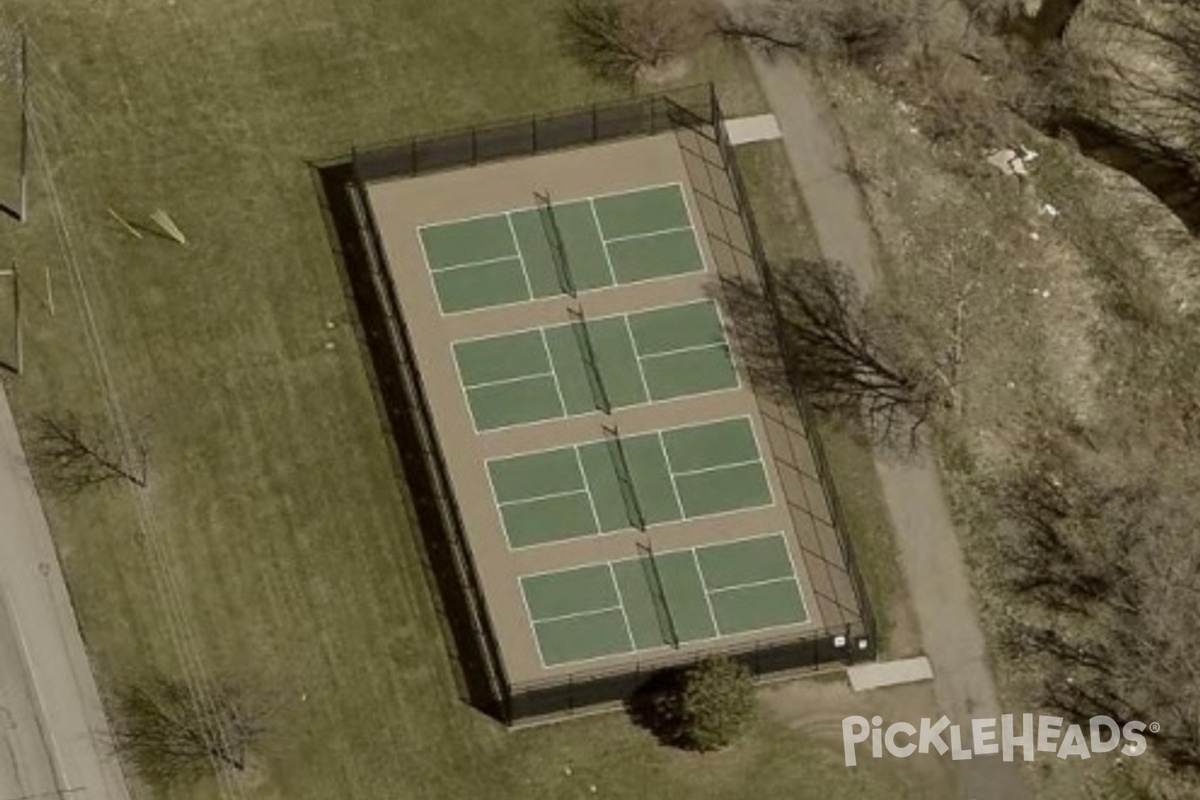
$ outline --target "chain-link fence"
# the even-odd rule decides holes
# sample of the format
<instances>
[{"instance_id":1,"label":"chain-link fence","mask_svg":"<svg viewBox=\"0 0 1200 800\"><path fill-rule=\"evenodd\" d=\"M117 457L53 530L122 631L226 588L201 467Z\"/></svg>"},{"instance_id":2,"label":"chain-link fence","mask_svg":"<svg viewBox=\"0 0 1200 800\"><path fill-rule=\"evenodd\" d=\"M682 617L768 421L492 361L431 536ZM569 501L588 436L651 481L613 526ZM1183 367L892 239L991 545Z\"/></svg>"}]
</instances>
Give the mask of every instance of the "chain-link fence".
<instances>
[{"instance_id":1,"label":"chain-link fence","mask_svg":"<svg viewBox=\"0 0 1200 800\"><path fill-rule=\"evenodd\" d=\"M597 104L561 112L408 139L403 141L354 150L353 159L359 179L367 182L386 178L411 177L442 170L637 136L651 135L673 130L689 118L711 119L714 107L711 86L696 86L664 94L648 95L610 103Z\"/></svg>"},{"instance_id":2,"label":"chain-link fence","mask_svg":"<svg viewBox=\"0 0 1200 800\"><path fill-rule=\"evenodd\" d=\"M353 151L350 158L318 166L323 206L357 306L365 341L373 362L378 401L388 420L420 530L427 570L437 585L444 626L453 643L461 684L469 703L509 723L545 718L625 700L661 670L685 667L698 656L672 652L658 659L627 663L602 671L594 669L514 686L507 681L437 436L394 287L386 265L366 193L367 182L404 177L618 139L666 133L694 137L709 174L709 186L726 217L718 227L706 220L707 232L758 275L770 294L770 273L712 85L706 85L480 127ZM725 649L758 676L808 669L874 656L875 624L808 406L797 393L794 398L817 463L837 543L824 568L845 576L835 584L833 606L845 612L824 620L823 628L804 636L793 635Z\"/></svg>"}]
</instances>

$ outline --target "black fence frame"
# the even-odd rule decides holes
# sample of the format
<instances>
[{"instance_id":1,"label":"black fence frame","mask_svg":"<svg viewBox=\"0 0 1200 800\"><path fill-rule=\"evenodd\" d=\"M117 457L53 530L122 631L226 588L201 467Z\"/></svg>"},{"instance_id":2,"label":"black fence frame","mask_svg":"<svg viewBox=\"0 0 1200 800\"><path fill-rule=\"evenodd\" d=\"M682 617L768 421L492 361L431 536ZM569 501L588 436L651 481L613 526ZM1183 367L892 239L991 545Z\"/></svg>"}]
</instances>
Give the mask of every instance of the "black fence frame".
<instances>
[{"instance_id":1,"label":"black fence frame","mask_svg":"<svg viewBox=\"0 0 1200 800\"><path fill-rule=\"evenodd\" d=\"M426 569L437 587L443 623L453 643L465 699L475 707L508 724L566 714L603 704L626 701L658 674L688 665L675 656L622 665L605 673L590 672L513 687L506 678L469 547L395 287L387 269L378 229L365 193L368 182L421 175L493 161L687 129L716 142L735 193L757 268L778 325L782 322L773 281L713 85L702 85L556 113L416 138L351 152L350 157L315 165L323 209L359 316L363 340L374 369L376 398L388 422L420 531ZM876 624L857 564L810 406L793 386L794 399L808 433L861 616L861 624L762 642L724 652L745 664L756 677L875 657Z\"/></svg>"}]
</instances>

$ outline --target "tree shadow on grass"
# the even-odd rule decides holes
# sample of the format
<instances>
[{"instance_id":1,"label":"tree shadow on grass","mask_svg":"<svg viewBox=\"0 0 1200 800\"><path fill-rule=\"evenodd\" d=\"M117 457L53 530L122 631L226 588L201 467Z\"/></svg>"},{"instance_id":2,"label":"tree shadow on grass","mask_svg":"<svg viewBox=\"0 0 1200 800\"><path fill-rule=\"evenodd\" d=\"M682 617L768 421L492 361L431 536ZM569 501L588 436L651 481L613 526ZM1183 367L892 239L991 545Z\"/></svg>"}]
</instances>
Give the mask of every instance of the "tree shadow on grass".
<instances>
[{"instance_id":1,"label":"tree shadow on grass","mask_svg":"<svg viewBox=\"0 0 1200 800\"><path fill-rule=\"evenodd\" d=\"M626 710L632 722L650 733L664 746L683 747L680 700L683 683L683 670L665 670L652 675L636 689L626 704Z\"/></svg>"}]
</instances>

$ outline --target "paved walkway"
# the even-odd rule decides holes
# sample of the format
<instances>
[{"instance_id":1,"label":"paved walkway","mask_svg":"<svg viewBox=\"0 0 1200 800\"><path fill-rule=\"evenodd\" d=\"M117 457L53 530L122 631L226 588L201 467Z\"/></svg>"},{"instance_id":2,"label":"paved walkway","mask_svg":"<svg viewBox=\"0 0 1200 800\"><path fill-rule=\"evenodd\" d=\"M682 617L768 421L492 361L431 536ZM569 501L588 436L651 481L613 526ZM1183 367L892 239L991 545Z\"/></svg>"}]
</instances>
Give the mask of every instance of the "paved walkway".
<instances>
[{"instance_id":1,"label":"paved walkway","mask_svg":"<svg viewBox=\"0 0 1200 800\"><path fill-rule=\"evenodd\" d=\"M72 800L129 800L128 791L116 760L106 745L106 722L42 508L29 473L5 393L0 390L0 800L39 800L43 798L68 798Z\"/></svg>"},{"instance_id":2,"label":"paved walkway","mask_svg":"<svg viewBox=\"0 0 1200 800\"><path fill-rule=\"evenodd\" d=\"M934 695L942 711L956 721L998 716L1000 711L965 564L937 469L927 452L903 464L877 452L875 461L925 650L934 671ZM785 148L802 193L823 255L850 268L865 295L879 285L873 234L858 189L846 171L848 155L833 114L808 71L787 55L768 57L757 51L750 55L761 86L781 130ZM970 800L1023 800L1032 796L1017 766L989 757L957 762L961 795ZM731 7L739 0L724 0Z\"/></svg>"}]
</instances>

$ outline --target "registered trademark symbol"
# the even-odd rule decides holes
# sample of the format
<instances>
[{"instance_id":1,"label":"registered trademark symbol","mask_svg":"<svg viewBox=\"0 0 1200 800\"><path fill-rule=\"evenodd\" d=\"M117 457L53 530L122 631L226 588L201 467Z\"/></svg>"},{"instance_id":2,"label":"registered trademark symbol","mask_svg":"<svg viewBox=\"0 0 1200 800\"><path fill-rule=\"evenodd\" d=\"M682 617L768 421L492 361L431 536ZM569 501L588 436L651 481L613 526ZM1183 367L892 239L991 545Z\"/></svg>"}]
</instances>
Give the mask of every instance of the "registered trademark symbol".
<instances>
[{"instance_id":1,"label":"registered trademark symbol","mask_svg":"<svg viewBox=\"0 0 1200 800\"><path fill-rule=\"evenodd\" d=\"M1160 732L1161 726L1159 722L1153 722L1149 724L1148 728L1151 733L1156 734Z\"/></svg>"}]
</instances>

